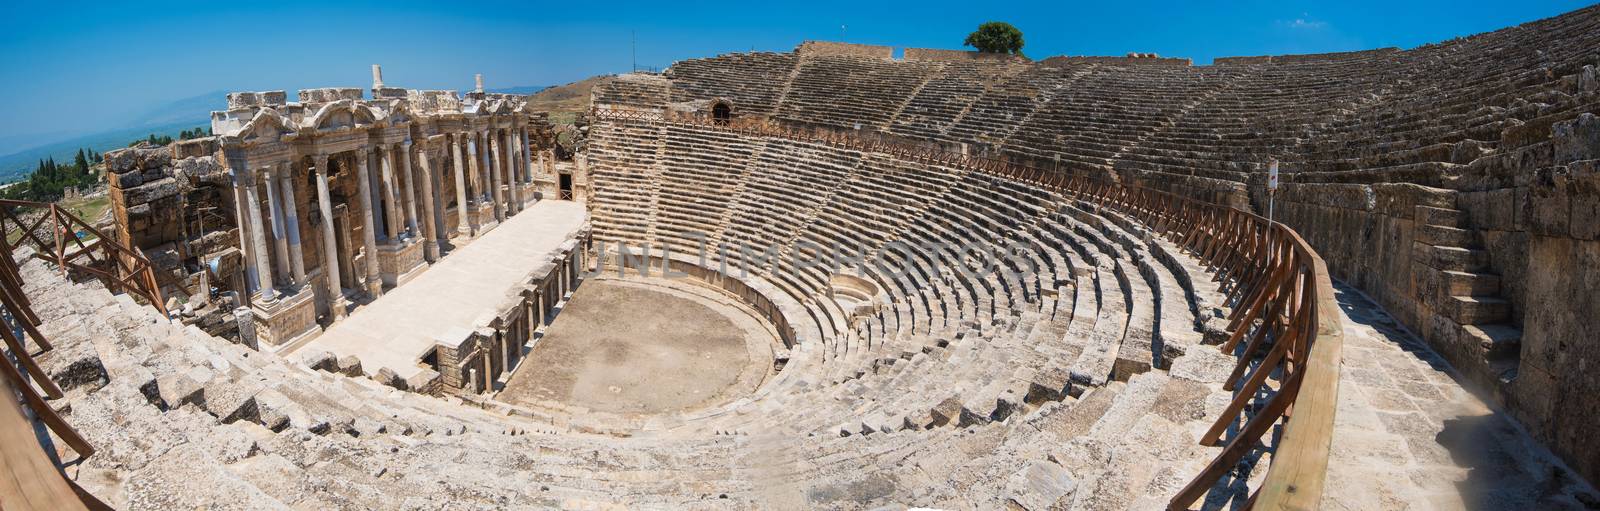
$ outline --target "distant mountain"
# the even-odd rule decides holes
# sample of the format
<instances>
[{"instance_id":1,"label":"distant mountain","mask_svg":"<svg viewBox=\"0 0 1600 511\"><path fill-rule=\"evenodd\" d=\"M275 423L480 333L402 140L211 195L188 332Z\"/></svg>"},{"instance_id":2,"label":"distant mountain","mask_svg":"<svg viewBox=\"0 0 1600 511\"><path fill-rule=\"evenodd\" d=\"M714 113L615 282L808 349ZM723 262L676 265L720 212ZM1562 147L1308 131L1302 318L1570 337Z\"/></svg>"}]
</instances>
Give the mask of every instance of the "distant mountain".
<instances>
[{"instance_id":1,"label":"distant mountain","mask_svg":"<svg viewBox=\"0 0 1600 511\"><path fill-rule=\"evenodd\" d=\"M486 92L495 93L511 94L526 95L530 95L549 88L552 86L516 86L505 88L494 88L486 89Z\"/></svg>"},{"instance_id":2,"label":"distant mountain","mask_svg":"<svg viewBox=\"0 0 1600 511\"><path fill-rule=\"evenodd\" d=\"M99 152L125 147L132 141L144 138L151 134L177 136L180 131L200 127L210 127L210 112L226 109L226 91L215 91L159 104L119 121L110 123L127 127L87 135L73 136L69 133L23 134L0 137L0 152L11 150L9 154L0 155L0 183L16 182L33 170L39 160L53 157L59 162L70 161L79 148L88 148ZM547 86L516 86L488 90L489 92L528 95L551 88Z\"/></svg>"},{"instance_id":3,"label":"distant mountain","mask_svg":"<svg viewBox=\"0 0 1600 511\"><path fill-rule=\"evenodd\" d=\"M179 131L201 127L210 127L210 111L226 109L225 92L216 91L157 104L138 113L109 121L105 124L125 127L95 133L78 135L68 132L11 135L0 140L0 163L0 183L12 182L24 177L35 168L39 160L54 157L58 162L69 161L81 147L99 152L124 147L134 140L146 138L150 134L167 135L177 138Z\"/></svg>"},{"instance_id":4,"label":"distant mountain","mask_svg":"<svg viewBox=\"0 0 1600 511\"><path fill-rule=\"evenodd\" d=\"M22 179L35 169L39 160L53 157L58 162L70 162L79 148L92 149L99 152L125 147L135 140L146 138L150 134L165 135L177 138L180 131L200 127L209 127L209 115L195 119L162 125L131 127L82 136L35 147L0 157L0 183L8 183Z\"/></svg>"},{"instance_id":5,"label":"distant mountain","mask_svg":"<svg viewBox=\"0 0 1600 511\"><path fill-rule=\"evenodd\" d=\"M171 125L175 123L190 122L196 119L205 119L209 124L210 112L226 110L226 91L214 91L206 93L157 104L139 113L131 115L120 121L115 121L110 124L132 127L147 127Z\"/></svg>"},{"instance_id":6,"label":"distant mountain","mask_svg":"<svg viewBox=\"0 0 1600 511\"><path fill-rule=\"evenodd\" d=\"M22 133L10 135L0 136L0 154L9 154L73 136L73 132L63 131L61 132L37 133Z\"/></svg>"}]
</instances>

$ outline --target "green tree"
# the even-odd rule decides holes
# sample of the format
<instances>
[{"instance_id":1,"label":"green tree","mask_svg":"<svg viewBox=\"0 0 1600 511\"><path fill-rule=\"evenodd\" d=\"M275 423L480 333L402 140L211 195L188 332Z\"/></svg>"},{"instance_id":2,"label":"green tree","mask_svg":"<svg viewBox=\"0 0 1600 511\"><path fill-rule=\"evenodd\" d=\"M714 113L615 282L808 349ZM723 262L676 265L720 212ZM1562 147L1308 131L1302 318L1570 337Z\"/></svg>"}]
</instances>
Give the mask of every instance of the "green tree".
<instances>
[{"instance_id":1,"label":"green tree","mask_svg":"<svg viewBox=\"0 0 1600 511\"><path fill-rule=\"evenodd\" d=\"M85 152L81 147L75 156L74 162L80 173L87 173L90 166L90 164Z\"/></svg>"},{"instance_id":2,"label":"green tree","mask_svg":"<svg viewBox=\"0 0 1600 511\"><path fill-rule=\"evenodd\" d=\"M993 21L981 24L978 29L967 36L963 45L974 47L980 52L1022 55L1021 49L1024 45L1023 33L1009 23Z\"/></svg>"}]
</instances>

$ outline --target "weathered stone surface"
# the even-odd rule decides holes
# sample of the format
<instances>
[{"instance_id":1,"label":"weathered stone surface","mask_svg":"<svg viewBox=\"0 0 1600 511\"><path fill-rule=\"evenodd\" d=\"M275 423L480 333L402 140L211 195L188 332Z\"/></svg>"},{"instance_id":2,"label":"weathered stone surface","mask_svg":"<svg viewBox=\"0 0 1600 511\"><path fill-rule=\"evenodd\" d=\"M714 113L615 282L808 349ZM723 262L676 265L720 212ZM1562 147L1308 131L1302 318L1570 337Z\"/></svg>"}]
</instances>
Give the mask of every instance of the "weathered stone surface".
<instances>
[{"instance_id":1,"label":"weathered stone surface","mask_svg":"<svg viewBox=\"0 0 1600 511\"><path fill-rule=\"evenodd\" d=\"M1052 462L1039 460L1029 461L1022 469L1011 475L1007 483L1008 501L1025 510L1042 510L1051 509L1059 500L1072 494L1077 485L1076 481L1068 470Z\"/></svg>"},{"instance_id":2,"label":"weathered stone surface","mask_svg":"<svg viewBox=\"0 0 1600 511\"><path fill-rule=\"evenodd\" d=\"M203 401L203 387L187 373L179 373L162 376L157 379L157 384L162 405L167 409L177 408L185 404L191 404L200 405Z\"/></svg>"},{"instance_id":3,"label":"weathered stone surface","mask_svg":"<svg viewBox=\"0 0 1600 511\"><path fill-rule=\"evenodd\" d=\"M323 350L313 349L307 349L300 352L300 358L303 364L312 369L317 370L334 372L338 372L338 364L337 357Z\"/></svg>"},{"instance_id":4,"label":"weathered stone surface","mask_svg":"<svg viewBox=\"0 0 1600 511\"><path fill-rule=\"evenodd\" d=\"M124 190L124 202L131 204L137 204L148 203L173 196L178 193L178 184L174 178L166 177L152 182L144 183L136 187Z\"/></svg>"},{"instance_id":5,"label":"weathered stone surface","mask_svg":"<svg viewBox=\"0 0 1600 511\"><path fill-rule=\"evenodd\" d=\"M360 359L352 355L347 355L338 358L337 363L338 372L347 376L363 376L362 365Z\"/></svg>"},{"instance_id":6,"label":"weathered stone surface","mask_svg":"<svg viewBox=\"0 0 1600 511\"><path fill-rule=\"evenodd\" d=\"M171 161L171 153L168 149L157 146L151 146L146 143L141 143L133 147L108 151L103 154L108 171L115 173L123 173L133 171L141 171L158 170L169 165Z\"/></svg>"},{"instance_id":7,"label":"weathered stone surface","mask_svg":"<svg viewBox=\"0 0 1600 511\"><path fill-rule=\"evenodd\" d=\"M1560 164L1574 161L1600 159L1600 116L1590 113L1584 113L1571 120L1555 123L1552 127L1552 138L1554 145L1556 163Z\"/></svg>"}]
</instances>

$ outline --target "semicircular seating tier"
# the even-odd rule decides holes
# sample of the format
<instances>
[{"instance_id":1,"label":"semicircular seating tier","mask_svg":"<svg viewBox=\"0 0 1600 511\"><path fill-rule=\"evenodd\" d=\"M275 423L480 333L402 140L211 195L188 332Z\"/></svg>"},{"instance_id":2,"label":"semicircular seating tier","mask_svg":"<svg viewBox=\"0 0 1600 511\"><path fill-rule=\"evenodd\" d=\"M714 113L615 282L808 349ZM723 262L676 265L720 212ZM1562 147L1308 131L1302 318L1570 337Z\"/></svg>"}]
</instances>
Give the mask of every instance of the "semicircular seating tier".
<instances>
[{"instance_id":1,"label":"semicircular seating tier","mask_svg":"<svg viewBox=\"0 0 1600 511\"><path fill-rule=\"evenodd\" d=\"M1600 306L1573 290L1595 271L1600 172L1600 5L1505 29L1407 49L1389 48L1330 54L1217 58L1210 66L1140 54L1123 57L980 58L872 46L807 42L791 53L749 52L680 61L659 75L623 74L628 95L595 94L595 112L622 111L826 138L838 137L1000 161L1064 175L1085 176L1204 200L1275 218L1300 234L1327 263L1332 276L1364 292L1474 383L1591 478L1600 470L1600 449L1579 440L1600 425L1595 416L1577 411L1597 407L1587 369L1600 361L1592 349L1574 357L1569 346L1591 345ZM617 206L607 215L635 231L613 233L624 240L658 237L651 228L714 210L723 240L809 241L917 240L1011 242L1040 216L1038 200L1025 193L993 193L1006 201L963 195L963 189L992 185L952 169L930 182L854 189L851 183L895 179L895 162L851 165L852 155L813 158L804 145L748 140L691 154L660 154L676 159L654 173L613 177L671 190L693 180L688 191L666 195L650 190L648 207ZM1033 284L913 272L910 276L874 277L883 289L921 295L876 329L949 327L939 320L982 312L985 321L1015 313ZM683 136L677 127L649 131L600 141L624 159L669 152ZM797 299L799 334L820 335L841 324L830 305ZM825 276L800 273L774 284L796 296L814 293ZM877 196L883 213L869 220L833 215L841 203L860 204ZM660 172L680 161L710 164L723 171L693 177ZM786 178L810 180L802 196L766 198L760 194L787 186ZM972 215L921 220L916 207L947 208ZM804 227L768 226L765 218L808 214ZM735 197L758 197L770 211L722 199L725 189ZM906 260L931 265L950 258L947 254L919 254ZM1281 186L1268 193L1271 161L1280 162Z\"/></svg>"},{"instance_id":2,"label":"semicircular seating tier","mask_svg":"<svg viewBox=\"0 0 1600 511\"><path fill-rule=\"evenodd\" d=\"M601 123L591 127L596 241L663 241L682 264L698 264L696 230L716 240L774 243L784 253L837 245L865 251L896 241L907 249L885 257L887 268L863 271L858 287L879 289L879 305L864 312L830 299L830 270L729 272L762 298L792 332L787 365L752 394L711 408L633 419L575 409L511 406L488 399L420 395L309 367L161 320L150 310L92 284L69 284L39 260L24 265L30 295L58 349L46 361L69 382L72 406L62 415L100 449L80 467L80 485L120 503L215 503L240 499L254 506L350 506L405 494L407 505L506 504L790 507L917 503L936 506L1063 498L1082 508L1108 498L1134 508L1164 505L1173 489L1144 490L1191 476L1217 453L1193 437L1231 396L1220 386L1233 357L1199 345L1222 300L1214 282L1188 255L1128 217L1025 183L962 169L782 138L738 135L708 127ZM958 247L1013 248L1004 272L960 272ZM1065 467L1092 490L1069 494L1061 483L1034 485L1028 478L1054 476ZM976 435L1003 454L971 459ZM629 144L654 146L655 152L617 152ZM212 483L198 486L173 483L179 477ZM1034 468L1017 461L1057 459Z\"/></svg>"}]
</instances>

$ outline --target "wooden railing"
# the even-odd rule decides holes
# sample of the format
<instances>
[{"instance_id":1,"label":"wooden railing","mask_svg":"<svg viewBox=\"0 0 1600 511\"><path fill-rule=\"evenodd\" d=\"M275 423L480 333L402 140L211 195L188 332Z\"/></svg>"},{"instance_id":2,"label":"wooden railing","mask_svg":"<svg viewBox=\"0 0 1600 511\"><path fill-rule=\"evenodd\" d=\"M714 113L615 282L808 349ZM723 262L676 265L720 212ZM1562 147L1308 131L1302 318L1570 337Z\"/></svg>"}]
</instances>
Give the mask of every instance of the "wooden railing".
<instances>
[{"instance_id":1,"label":"wooden railing","mask_svg":"<svg viewBox=\"0 0 1600 511\"><path fill-rule=\"evenodd\" d=\"M99 502L81 490L61 472L36 436L29 412L44 424L82 459L94 454L94 448L53 410L46 400L62 398L63 391L35 361L35 355L50 351L54 348L39 330L39 320L23 290L19 267L8 249L0 262L0 298L5 316L0 323L0 337L4 338L9 359L0 364L0 422L0 501L8 509L80 509L96 507ZM34 342L31 348L25 343L29 338Z\"/></svg>"},{"instance_id":2,"label":"wooden railing","mask_svg":"<svg viewBox=\"0 0 1600 511\"><path fill-rule=\"evenodd\" d=\"M53 263L65 274L69 271L98 278L112 292L125 292L142 298L164 315L168 314L151 263L139 249L120 243L56 204L13 200L0 200L0 250L10 258L18 245L31 244L35 249L34 257ZM25 221L23 211L31 212L36 217ZM86 243L79 233L84 233L94 237ZM16 240L11 239L14 232L20 234Z\"/></svg>"},{"instance_id":3,"label":"wooden railing","mask_svg":"<svg viewBox=\"0 0 1600 511\"><path fill-rule=\"evenodd\" d=\"M1209 465L1169 501L1169 509L1187 509L1211 490L1249 454L1269 449L1271 462L1263 482L1246 498L1245 509L1258 505L1268 509L1316 509L1321 499L1337 401L1342 331L1327 265L1294 230L1249 212L1160 191L1021 165L1011 162L860 138L841 131L809 129L799 130L765 122L755 123L667 115L658 111L595 109L590 118L603 122L667 123L752 136L779 137L803 142L828 144L848 150L886 153L907 160L969 169L1032 184L1129 214L1183 248L1208 267L1227 293L1229 338L1219 348L1236 356L1237 363L1225 385L1235 396L1200 441L1222 449ZM1280 436L1267 435L1279 423L1284 428Z\"/></svg>"},{"instance_id":4,"label":"wooden railing","mask_svg":"<svg viewBox=\"0 0 1600 511\"><path fill-rule=\"evenodd\" d=\"M15 248L26 245L33 247L32 257L54 264L64 274L95 277L111 289L137 296L167 315L150 261L138 250L121 244L56 204L0 199L0 303L4 309L4 321L0 321L0 333L10 357L0 367L0 453L0 501L6 509L109 509L66 477L35 433L30 413L83 460L94 453L93 447L46 402L63 396L62 390L35 361L35 356L54 349L40 330L40 320L26 294ZM34 341L31 350L25 341ZM87 241L79 233L92 237Z\"/></svg>"}]
</instances>

